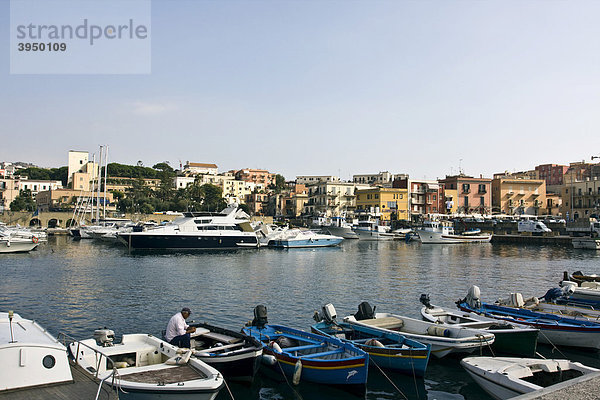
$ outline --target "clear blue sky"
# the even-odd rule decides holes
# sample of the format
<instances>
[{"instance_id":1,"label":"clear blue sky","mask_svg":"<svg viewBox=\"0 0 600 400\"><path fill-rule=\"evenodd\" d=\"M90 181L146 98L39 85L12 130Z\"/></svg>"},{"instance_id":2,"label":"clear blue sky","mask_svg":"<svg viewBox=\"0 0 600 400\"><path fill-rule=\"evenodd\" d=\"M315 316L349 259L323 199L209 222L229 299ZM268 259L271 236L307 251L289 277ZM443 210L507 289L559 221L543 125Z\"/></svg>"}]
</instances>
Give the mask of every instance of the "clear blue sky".
<instances>
[{"instance_id":1,"label":"clear blue sky","mask_svg":"<svg viewBox=\"0 0 600 400\"><path fill-rule=\"evenodd\" d=\"M335 1L210 1L152 0L152 73L148 75L9 75L9 1L0 0L0 161L25 161L48 167L66 166L68 149L96 152L99 144L110 145L110 161L131 164L141 160L148 166L167 160L175 167L182 161L217 163L221 171L242 168L265 168L291 179L298 175L315 174L340 175L344 180L353 174L387 171L434 179L458 171L459 163L466 174L490 176L495 172L531 169L537 164L579 161L600 154L600 1Z\"/></svg>"}]
</instances>

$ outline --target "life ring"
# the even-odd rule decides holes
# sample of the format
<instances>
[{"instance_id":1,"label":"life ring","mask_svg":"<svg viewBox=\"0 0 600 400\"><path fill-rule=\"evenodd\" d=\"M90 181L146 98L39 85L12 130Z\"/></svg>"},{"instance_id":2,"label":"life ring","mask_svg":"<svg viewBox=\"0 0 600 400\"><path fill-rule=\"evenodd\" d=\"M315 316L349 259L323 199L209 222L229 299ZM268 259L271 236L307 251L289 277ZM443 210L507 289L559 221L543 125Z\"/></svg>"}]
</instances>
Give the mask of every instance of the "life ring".
<instances>
[{"instance_id":1,"label":"life ring","mask_svg":"<svg viewBox=\"0 0 600 400\"><path fill-rule=\"evenodd\" d=\"M39 238L35 236L32 236L32 242L37 244L39 242Z\"/></svg>"}]
</instances>

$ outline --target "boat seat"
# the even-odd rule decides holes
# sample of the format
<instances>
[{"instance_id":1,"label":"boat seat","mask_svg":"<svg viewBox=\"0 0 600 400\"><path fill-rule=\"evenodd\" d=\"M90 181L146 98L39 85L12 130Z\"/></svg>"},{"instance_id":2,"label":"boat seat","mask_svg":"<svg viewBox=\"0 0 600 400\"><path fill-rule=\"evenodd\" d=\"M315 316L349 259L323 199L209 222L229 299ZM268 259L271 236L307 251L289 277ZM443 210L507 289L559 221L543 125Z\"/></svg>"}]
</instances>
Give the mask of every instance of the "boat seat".
<instances>
[{"instance_id":1,"label":"boat seat","mask_svg":"<svg viewBox=\"0 0 600 400\"><path fill-rule=\"evenodd\" d=\"M197 337L210 332L210 330L205 328L200 327L196 327L196 331L195 332L190 334L190 337L193 338ZM163 331L163 338L166 332L167 331Z\"/></svg>"},{"instance_id":2,"label":"boat seat","mask_svg":"<svg viewBox=\"0 0 600 400\"><path fill-rule=\"evenodd\" d=\"M339 348L334 350L319 353L315 353L311 354L303 355L298 356L298 358L317 358L339 353L343 353L345 349Z\"/></svg>"},{"instance_id":3,"label":"boat seat","mask_svg":"<svg viewBox=\"0 0 600 400\"><path fill-rule=\"evenodd\" d=\"M201 334L200 336L214 340L223 343L231 344L236 343L242 341L242 339L210 331Z\"/></svg>"},{"instance_id":4,"label":"boat seat","mask_svg":"<svg viewBox=\"0 0 600 400\"><path fill-rule=\"evenodd\" d=\"M235 344L231 344L215 347L209 348L199 351L195 352L195 354L212 353L219 351L225 350L242 346L245 344L243 343L233 343Z\"/></svg>"},{"instance_id":5,"label":"boat seat","mask_svg":"<svg viewBox=\"0 0 600 400\"><path fill-rule=\"evenodd\" d=\"M371 338L367 338L354 340L351 342L356 343L364 343L370 340L377 340L381 341L386 339L383 337L373 337Z\"/></svg>"},{"instance_id":6,"label":"boat seat","mask_svg":"<svg viewBox=\"0 0 600 400\"><path fill-rule=\"evenodd\" d=\"M281 350L287 352L292 351L297 351L311 349L328 346L327 345L326 343L321 343L319 344L315 344L299 346L284 348Z\"/></svg>"},{"instance_id":7,"label":"boat seat","mask_svg":"<svg viewBox=\"0 0 600 400\"><path fill-rule=\"evenodd\" d=\"M367 325L379 328L388 329L396 329L403 328L404 324L403 320L398 318L392 317L384 317L382 318L363 320L361 322Z\"/></svg>"}]
</instances>

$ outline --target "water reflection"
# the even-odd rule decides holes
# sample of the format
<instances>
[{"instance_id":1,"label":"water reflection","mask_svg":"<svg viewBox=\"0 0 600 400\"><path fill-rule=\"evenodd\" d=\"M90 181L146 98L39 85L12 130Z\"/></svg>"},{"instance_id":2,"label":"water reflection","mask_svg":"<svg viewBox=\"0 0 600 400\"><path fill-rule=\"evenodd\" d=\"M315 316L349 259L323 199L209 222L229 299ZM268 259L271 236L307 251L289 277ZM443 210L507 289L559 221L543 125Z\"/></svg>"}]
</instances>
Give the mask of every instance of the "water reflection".
<instances>
[{"instance_id":1,"label":"water reflection","mask_svg":"<svg viewBox=\"0 0 600 400\"><path fill-rule=\"evenodd\" d=\"M471 284L480 286L483 300L491 301L515 291L522 292L525 297L540 296L558 283L564 270L600 274L600 252L579 251L568 248L484 244L480 245L422 245L418 243L349 241L333 249L250 249L226 252L131 254L122 246L100 245L84 240L76 242L67 237L51 237L48 243L28 254L7 254L0 257L3 278L0 282L0 310L12 309L24 316L36 319L53 333L66 332L78 338L88 338L96 328L108 326L118 334L144 332L159 334L171 316L186 305L193 309L192 320L212 322L236 330L252 318L253 306L264 303L268 308L270 322L283 324L309 330L313 312L326 303L333 303L340 317L355 313L360 301L368 301L382 312L390 311L419 318L420 293L429 293L433 303L452 308L456 299L464 297ZM462 369L456 359L431 361L424 381L417 382L402 375L390 375L395 385L410 399L484 399L488 398ZM289 399L298 396L280 377L261 377L261 383L248 388L232 385L235 399ZM404 398L384 376L371 367L367 399L400 399ZM345 398L334 390L320 386L302 385L298 390L302 398ZM562 350L564 354L592 366L600 366L598 353ZM225 392L218 397L223 399L229 395ZM541 351L551 351L543 346Z\"/></svg>"}]
</instances>

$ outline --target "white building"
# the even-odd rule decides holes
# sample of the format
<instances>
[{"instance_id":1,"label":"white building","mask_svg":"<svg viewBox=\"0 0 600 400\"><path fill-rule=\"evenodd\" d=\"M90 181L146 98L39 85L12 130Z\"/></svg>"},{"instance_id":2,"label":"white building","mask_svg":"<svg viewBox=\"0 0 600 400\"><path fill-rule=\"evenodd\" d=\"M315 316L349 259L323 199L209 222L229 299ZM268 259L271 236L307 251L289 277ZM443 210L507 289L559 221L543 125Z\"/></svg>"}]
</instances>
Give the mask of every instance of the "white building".
<instances>
[{"instance_id":1,"label":"white building","mask_svg":"<svg viewBox=\"0 0 600 400\"><path fill-rule=\"evenodd\" d=\"M404 179L408 178L408 174L392 174L387 171L384 171L377 174L365 174L353 175L353 182L359 184L378 185L386 187L391 187L393 181L397 179Z\"/></svg>"},{"instance_id":2,"label":"white building","mask_svg":"<svg viewBox=\"0 0 600 400\"><path fill-rule=\"evenodd\" d=\"M336 176L297 176L296 179L296 184L312 185L315 184L323 182L340 182L340 178Z\"/></svg>"},{"instance_id":3,"label":"white building","mask_svg":"<svg viewBox=\"0 0 600 400\"><path fill-rule=\"evenodd\" d=\"M218 168L216 164L200 163L191 163L187 161L183 168L183 174L195 175L199 174L218 175Z\"/></svg>"}]
</instances>

